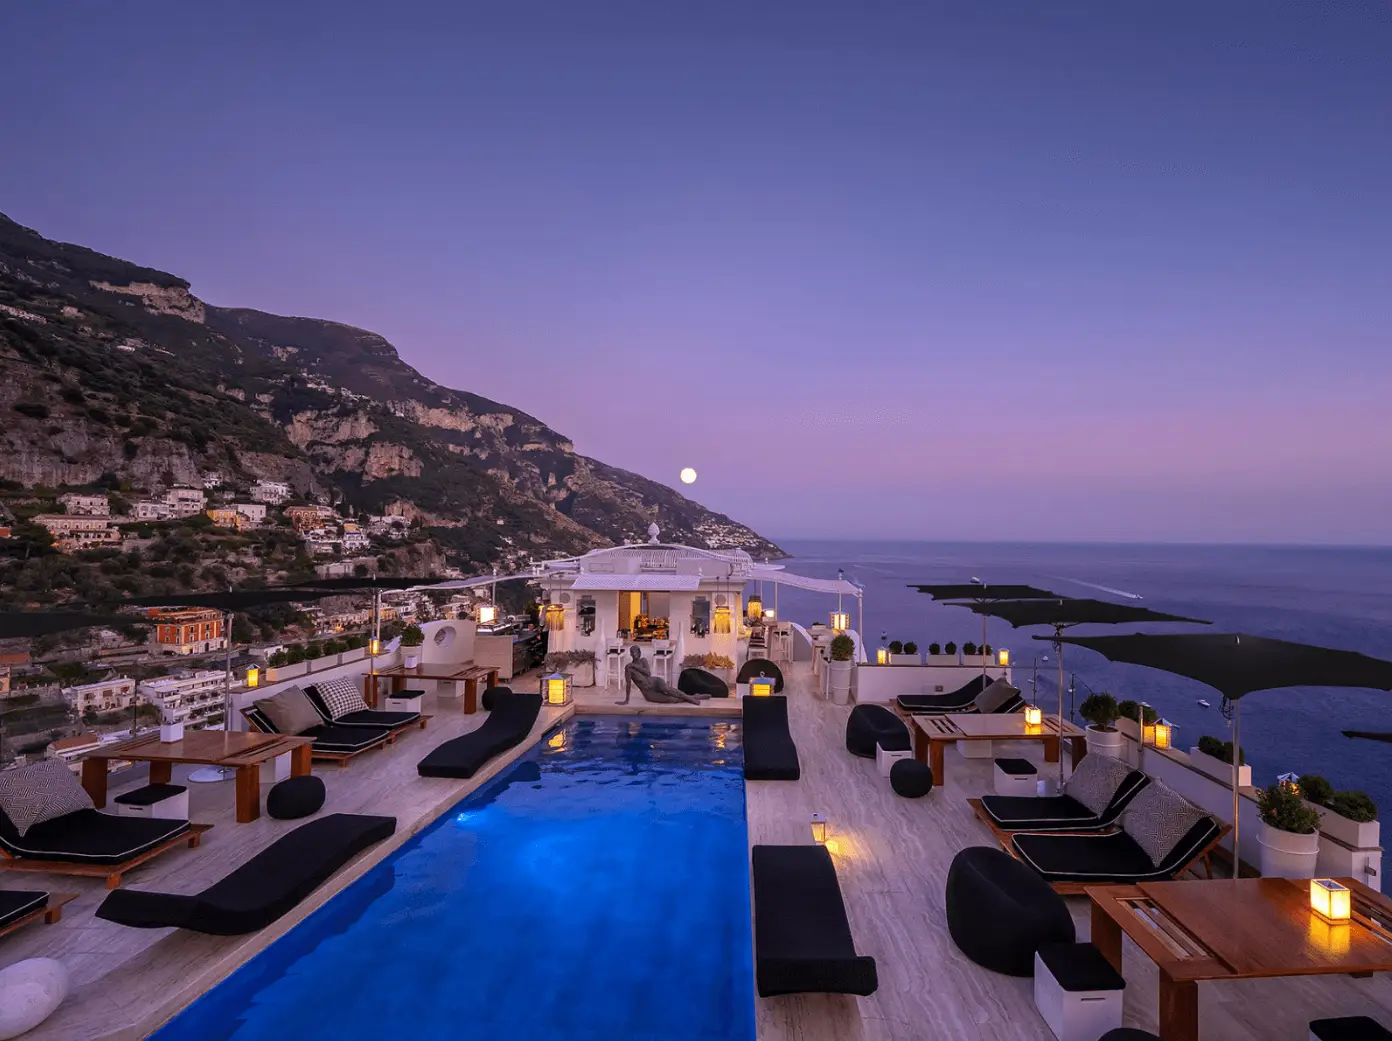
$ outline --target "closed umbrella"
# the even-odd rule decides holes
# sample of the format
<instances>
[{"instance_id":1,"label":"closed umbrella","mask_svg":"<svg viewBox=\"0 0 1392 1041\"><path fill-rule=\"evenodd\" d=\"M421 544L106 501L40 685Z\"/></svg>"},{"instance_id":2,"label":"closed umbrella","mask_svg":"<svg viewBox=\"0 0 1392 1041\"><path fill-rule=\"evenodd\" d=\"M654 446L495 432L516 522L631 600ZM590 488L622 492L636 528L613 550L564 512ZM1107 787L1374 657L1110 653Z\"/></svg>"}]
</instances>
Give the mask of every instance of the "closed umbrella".
<instances>
[{"instance_id":1,"label":"closed umbrella","mask_svg":"<svg viewBox=\"0 0 1392 1041\"><path fill-rule=\"evenodd\" d=\"M1057 598L1046 600L1023 600L962 604L977 613L1002 618L1016 628L1035 625L1052 625L1055 629L1053 640L1058 650L1058 720L1060 735L1063 729L1063 669L1062 634L1065 629L1077 624L1106 624L1152 622L1167 622L1209 624L1204 621L1133 606L1090 599ZM1059 756L1059 780L1063 779L1063 758Z\"/></svg>"},{"instance_id":2,"label":"closed umbrella","mask_svg":"<svg viewBox=\"0 0 1392 1041\"><path fill-rule=\"evenodd\" d=\"M1198 634L1134 634L1087 637L1058 637L1059 641L1095 650L1111 661L1142 665L1195 679L1219 691L1233 706L1233 763L1232 768L1234 876L1239 856L1238 785L1241 698L1255 691L1288 687L1347 687L1392 690L1392 663L1358 653L1251 635L1202 633ZM1364 736L1383 741L1392 736L1345 732L1349 736Z\"/></svg>"},{"instance_id":3,"label":"closed umbrella","mask_svg":"<svg viewBox=\"0 0 1392 1041\"><path fill-rule=\"evenodd\" d=\"M909 588L914 588L938 601L950 600L955 601L963 600L981 604L1020 600L1047 599L1063 599L1057 594L1031 586L1020 584L989 585L979 582L949 584L910 584ZM984 684L986 676L987 664L984 647L987 639L987 616L982 614L982 675Z\"/></svg>"}]
</instances>

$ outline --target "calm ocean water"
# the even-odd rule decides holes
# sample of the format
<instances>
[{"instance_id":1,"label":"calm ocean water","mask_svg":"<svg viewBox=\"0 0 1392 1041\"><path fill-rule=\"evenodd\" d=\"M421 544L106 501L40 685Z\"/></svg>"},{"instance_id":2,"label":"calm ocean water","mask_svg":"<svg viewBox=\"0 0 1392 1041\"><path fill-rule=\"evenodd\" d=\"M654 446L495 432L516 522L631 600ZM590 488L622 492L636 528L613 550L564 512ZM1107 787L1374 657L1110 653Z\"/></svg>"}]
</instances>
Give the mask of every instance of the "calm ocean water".
<instances>
[{"instance_id":1,"label":"calm ocean water","mask_svg":"<svg viewBox=\"0 0 1392 1041\"><path fill-rule=\"evenodd\" d=\"M864 632L868 646L878 646L880 634L921 645L981 640L981 620L969 610L938 605L905 584L929 582L1029 583L1063 595L1115 600L1212 621L1197 631L1242 632L1353 650L1392 660L1392 548L1352 548L811 541L781 541L794 558L784 562L795 572L833 578L838 568L864 588ZM1268 783L1284 771L1324 773L1337 787L1363 789L1392 813L1392 745L1343 738L1341 729L1392 730L1392 694L1378 691L1305 688L1258 692L1243 700L1241 737L1256 784ZM1091 689L1147 701L1176 725L1175 744L1188 749L1202 734L1229 737L1218 694L1200 683L1141 667L1112 664L1090 650L1065 648L1065 684L1075 674L1077 702ZM1011 649L1017 685L1030 692L1034 655L1051 657L1038 671L1039 701L1057 705L1056 659L1049 645L1031 639L1041 628L1014 629L999 620L988 621L988 643ZM804 623L825 618L836 605L827 597L786 589L779 592L781 616ZM1077 635L1134 632L1127 626L1078 626ZM1141 595L1135 602L1107 590ZM1206 710L1196 703L1201 697L1213 705Z\"/></svg>"}]
</instances>

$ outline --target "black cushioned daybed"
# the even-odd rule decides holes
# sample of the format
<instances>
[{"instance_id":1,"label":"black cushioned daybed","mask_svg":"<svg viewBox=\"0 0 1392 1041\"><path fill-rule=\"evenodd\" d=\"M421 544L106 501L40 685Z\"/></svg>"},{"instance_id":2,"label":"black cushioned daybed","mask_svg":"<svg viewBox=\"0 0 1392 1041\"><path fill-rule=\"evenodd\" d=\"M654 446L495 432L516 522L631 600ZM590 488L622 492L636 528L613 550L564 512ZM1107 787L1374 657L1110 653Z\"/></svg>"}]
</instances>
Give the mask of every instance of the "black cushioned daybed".
<instances>
[{"instance_id":1,"label":"black cushioned daybed","mask_svg":"<svg viewBox=\"0 0 1392 1041\"><path fill-rule=\"evenodd\" d=\"M323 724L300 731L297 736L314 738L311 753L313 758L334 760L344 763L349 759L372 748L386 743L392 732L386 728L378 726ZM274 734L280 732L263 712L253 706L242 709L243 716L261 732Z\"/></svg>"},{"instance_id":2,"label":"black cushioned daybed","mask_svg":"<svg viewBox=\"0 0 1392 1041\"><path fill-rule=\"evenodd\" d=\"M1068 832L1099 831L1112 827L1132 800L1150 782L1147 776L1110 757L1090 755L1081 760L1060 796L1030 797L986 795L979 800L982 809L996 829L1007 831L1035 831Z\"/></svg>"},{"instance_id":3,"label":"black cushioned daybed","mask_svg":"<svg viewBox=\"0 0 1392 1041\"><path fill-rule=\"evenodd\" d=\"M334 813L301 826L281 837L260 853L200 894L187 895L121 890L110 893L96 912L98 918L137 928L179 928L216 935L239 935L262 929L287 913L358 853L390 836L396 830L395 818Z\"/></svg>"},{"instance_id":4,"label":"black cushioned daybed","mask_svg":"<svg viewBox=\"0 0 1392 1041\"><path fill-rule=\"evenodd\" d=\"M384 728L395 733L421 724L422 714L418 712L404 712L369 709L353 710L334 719L318 685L310 685L303 688L306 694L326 725L338 727L353 727Z\"/></svg>"},{"instance_id":5,"label":"black cushioned daybed","mask_svg":"<svg viewBox=\"0 0 1392 1041\"><path fill-rule=\"evenodd\" d=\"M747 695L741 699L743 718L744 777L748 780L799 780L800 767L797 749L789 731L786 696L780 695L758 697Z\"/></svg>"},{"instance_id":6,"label":"black cushioned daybed","mask_svg":"<svg viewBox=\"0 0 1392 1041\"><path fill-rule=\"evenodd\" d=\"M22 837L11 820L0 809L0 867L22 871L34 871L103 877L110 889L118 885L122 874L157 855L184 843L195 848L209 825L194 825L187 821L114 815L87 808L33 825Z\"/></svg>"},{"instance_id":7,"label":"black cushioned daybed","mask_svg":"<svg viewBox=\"0 0 1392 1041\"><path fill-rule=\"evenodd\" d=\"M899 695L896 699L898 706L903 710L910 713L944 713L965 711L970 708L974 699L990 683L985 676L979 675L955 691L941 694L909 694Z\"/></svg>"},{"instance_id":8,"label":"black cushioned daybed","mask_svg":"<svg viewBox=\"0 0 1392 1041\"><path fill-rule=\"evenodd\" d=\"M773 846L755 845L752 854L756 982L760 997L799 993L847 993L865 996L874 993L878 985L875 959L857 955L832 859L825 847L818 845Z\"/></svg>"},{"instance_id":9,"label":"black cushioned daybed","mask_svg":"<svg viewBox=\"0 0 1392 1041\"><path fill-rule=\"evenodd\" d=\"M445 742L434 749L418 765L419 775L428 777L470 778L491 759L518 744L527 737L536 721L542 705L540 693L495 694L493 708L482 726L471 732Z\"/></svg>"}]
</instances>

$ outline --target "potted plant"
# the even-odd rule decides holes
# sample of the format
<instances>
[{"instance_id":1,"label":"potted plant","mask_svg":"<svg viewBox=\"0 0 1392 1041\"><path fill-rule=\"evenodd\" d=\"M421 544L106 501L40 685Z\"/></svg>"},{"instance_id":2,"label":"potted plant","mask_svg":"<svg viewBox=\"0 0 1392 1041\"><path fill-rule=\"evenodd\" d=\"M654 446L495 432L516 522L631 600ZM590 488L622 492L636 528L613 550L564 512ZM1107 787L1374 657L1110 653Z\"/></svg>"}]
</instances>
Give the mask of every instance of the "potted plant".
<instances>
[{"instance_id":1,"label":"potted plant","mask_svg":"<svg viewBox=\"0 0 1392 1041\"><path fill-rule=\"evenodd\" d=\"M943 647L943 653L947 656L956 658L957 653L957 646L954 642L950 641Z\"/></svg>"},{"instance_id":2,"label":"potted plant","mask_svg":"<svg viewBox=\"0 0 1392 1041\"><path fill-rule=\"evenodd\" d=\"M415 668L419 666L421 657L420 648L424 641L424 634L419 626L413 623L404 628L401 635L401 645L403 649L403 663L406 668Z\"/></svg>"},{"instance_id":3,"label":"potted plant","mask_svg":"<svg viewBox=\"0 0 1392 1041\"><path fill-rule=\"evenodd\" d=\"M595 676L596 656L594 650L578 649L577 650L549 652L543 660L543 670L547 673L557 673L569 675L572 679L572 686L591 687L595 685Z\"/></svg>"},{"instance_id":4,"label":"potted plant","mask_svg":"<svg viewBox=\"0 0 1392 1041\"><path fill-rule=\"evenodd\" d=\"M1089 754L1099 754L1121 759L1124 746L1124 737L1114 725L1118 717L1118 704L1110 693L1102 692L1089 695L1078 708L1078 714L1089 723L1086 729L1086 740Z\"/></svg>"},{"instance_id":5,"label":"potted plant","mask_svg":"<svg viewBox=\"0 0 1392 1041\"><path fill-rule=\"evenodd\" d=\"M964 658L969 658L975 656L978 651L976 644L971 641L967 641L961 647Z\"/></svg>"},{"instance_id":6,"label":"potted plant","mask_svg":"<svg viewBox=\"0 0 1392 1041\"><path fill-rule=\"evenodd\" d=\"M1298 782L1299 790L1305 801L1312 806L1321 817L1319 828L1322 833L1353 848L1363 849L1378 846L1380 839L1377 804L1363 791L1336 791L1327 779L1318 775L1302 775Z\"/></svg>"},{"instance_id":7,"label":"potted plant","mask_svg":"<svg viewBox=\"0 0 1392 1041\"><path fill-rule=\"evenodd\" d=\"M843 633L833 638L830 644L829 685L829 694L832 701L837 704L846 704L849 700L855 643L851 637Z\"/></svg>"},{"instance_id":8,"label":"potted plant","mask_svg":"<svg viewBox=\"0 0 1392 1041\"><path fill-rule=\"evenodd\" d=\"M1314 877L1318 861L1320 814L1302 799L1296 787L1278 782L1258 791L1257 800L1261 825L1258 837L1260 845L1260 872L1264 876L1300 879Z\"/></svg>"},{"instance_id":9,"label":"potted plant","mask_svg":"<svg viewBox=\"0 0 1392 1041\"><path fill-rule=\"evenodd\" d=\"M905 643L898 641L892 641L889 646L890 654L890 663L896 665L917 665L921 663L917 653L917 646L911 642Z\"/></svg>"},{"instance_id":10,"label":"potted plant","mask_svg":"<svg viewBox=\"0 0 1392 1041\"><path fill-rule=\"evenodd\" d=\"M1141 740L1141 727L1140 720L1143 719L1145 724L1154 724L1158 718L1158 712L1148 705L1144 706L1133 699L1124 699L1118 703L1118 717L1116 725L1124 735L1138 742Z\"/></svg>"},{"instance_id":11,"label":"potted plant","mask_svg":"<svg viewBox=\"0 0 1392 1041\"><path fill-rule=\"evenodd\" d=\"M903 653L903 643L897 639L889 642L888 647L889 653L892 655L898 655Z\"/></svg>"},{"instance_id":12,"label":"potted plant","mask_svg":"<svg viewBox=\"0 0 1392 1041\"><path fill-rule=\"evenodd\" d=\"M1213 736L1205 735L1200 737L1196 746L1190 748L1189 752L1191 764L1206 775L1226 784L1230 784L1232 775L1233 746L1231 741L1225 741ZM1240 753L1238 777L1239 787L1249 787L1251 783L1251 767L1245 764L1245 753Z\"/></svg>"},{"instance_id":13,"label":"potted plant","mask_svg":"<svg viewBox=\"0 0 1392 1041\"><path fill-rule=\"evenodd\" d=\"M942 648L940 644L934 642L929 644L927 653L931 656L939 656L942 652Z\"/></svg>"}]
</instances>

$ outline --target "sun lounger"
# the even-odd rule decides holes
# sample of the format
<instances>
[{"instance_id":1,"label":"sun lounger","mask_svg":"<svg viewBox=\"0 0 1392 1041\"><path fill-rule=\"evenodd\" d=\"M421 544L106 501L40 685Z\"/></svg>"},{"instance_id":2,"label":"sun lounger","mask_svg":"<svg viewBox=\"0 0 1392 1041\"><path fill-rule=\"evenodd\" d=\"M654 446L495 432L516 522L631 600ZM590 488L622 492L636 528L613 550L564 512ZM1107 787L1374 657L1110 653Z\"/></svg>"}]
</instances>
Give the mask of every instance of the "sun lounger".
<instances>
[{"instance_id":1,"label":"sun lounger","mask_svg":"<svg viewBox=\"0 0 1392 1041\"><path fill-rule=\"evenodd\" d=\"M122 890L110 893L96 912L98 918L137 928L177 928L217 935L238 935L262 929L287 913L360 852L394 834L396 818L333 813L296 828L201 893L188 895Z\"/></svg>"},{"instance_id":2,"label":"sun lounger","mask_svg":"<svg viewBox=\"0 0 1392 1041\"><path fill-rule=\"evenodd\" d=\"M419 712L364 709L349 712L334 718L318 685L310 685L303 688L325 725L336 727L382 728L390 732L390 740L394 740L398 734L415 727L425 728L427 718Z\"/></svg>"},{"instance_id":3,"label":"sun lounger","mask_svg":"<svg viewBox=\"0 0 1392 1041\"><path fill-rule=\"evenodd\" d=\"M336 761L343 766L350 759L370 749L384 745L392 735L392 731L380 726L323 724L299 731L297 736L314 738L311 753L313 759ZM241 710L242 715L258 730L264 733L279 733L278 729L262 711L253 706Z\"/></svg>"},{"instance_id":4,"label":"sun lounger","mask_svg":"<svg viewBox=\"0 0 1392 1041\"><path fill-rule=\"evenodd\" d=\"M955 691L941 694L900 694L896 699L899 708L908 713L943 713L960 712L968 710L976 696L989 685L989 681L984 675L977 675L969 682Z\"/></svg>"},{"instance_id":5,"label":"sun lounger","mask_svg":"<svg viewBox=\"0 0 1392 1041\"><path fill-rule=\"evenodd\" d=\"M799 993L844 993L869 996L877 989L876 963L872 957L857 956L837 877L829 852L820 845L773 846L755 845L752 854L756 979L760 997Z\"/></svg>"},{"instance_id":6,"label":"sun lounger","mask_svg":"<svg viewBox=\"0 0 1392 1041\"><path fill-rule=\"evenodd\" d=\"M1121 829L1102 834L1014 834L1006 851L1033 868L1061 893L1081 893L1087 885L1126 884L1175 879L1201 858L1207 866L1209 853L1229 829L1161 783L1153 780L1134 796L1120 818ZM1188 821L1190 825L1175 839L1175 830Z\"/></svg>"},{"instance_id":7,"label":"sun lounger","mask_svg":"<svg viewBox=\"0 0 1392 1041\"><path fill-rule=\"evenodd\" d=\"M1022 797L989 795L971 801L979 816L997 831L1068 832L1099 831L1113 827L1131 801L1150 782L1144 773L1129 768L1119 760L1104 756L1086 756L1079 763L1062 794L1050 797Z\"/></svg>"},{"instance_id":8,"label":"sun lounger","mask_svg":"<svg viewBox=\"0 0 1392 1041\"><path fill-rule=\"evenodd\" d=\"M491 759L518 744L527 737L536 721L541 708L540 693L513 693L497 696L494 707L481 727L471 732L442 743L417 764L419 775L427 777L470 778Z\"/></svg>"},{"instance_id":9,"label":"sun lounger","mask_svg":"<svg viewBox=\"0 0 1392 1041\"><path fill-rule=\"evenodd\" d=\"M957 702L944 702L935 706L922 700L933 696L917 696L920 700L909 702L920 707L908 708L904 705L905 698L914 699L914 695L902 695L896 700L902 713L910 715L937 715L963 713L1003 714L1020 711L1025 706L1020 691L1005 679L997 679L981 689L964 705ZM956 698L956 694L941 696L947 698Z\"/></svg>"},{"instance_id":10,"label":"sun lounger","mask_svg":"<svg viewBox=\"0 0 1392 1041\"><path fill-rule=\"evenodd\" d=\"M745 780L799 780L800 768L797 749L789 731L787 711L787 696L757 696L742 697L744 772Z\"/></svg>"},{"instance_id":11,"label":"sun lounger","mask_svg":"<svg viewBox=\"0 0 1392 1041\"><path fill-rule=\"evenodd\" d=\"M49 925L61 920L62 906L76 898L77 894L19 890L0 890L0 937L41 918Z\"/></svg>"},{"instance_id":12,"label":"sun lounger","mask_svg":"<svg viewBox=\"0 0 1392 1041\"><path fill-rule=\"evenodd\" d=\"M186 821L113 815L90 809L83 809L33 825L22 837L10 819L0 810L0 868L15 871L30 871L100 877L106 879L108 889L118 886L123 873L182 843L196 848L209 825L196 825Z\"/></svg>"}]
</instances>

